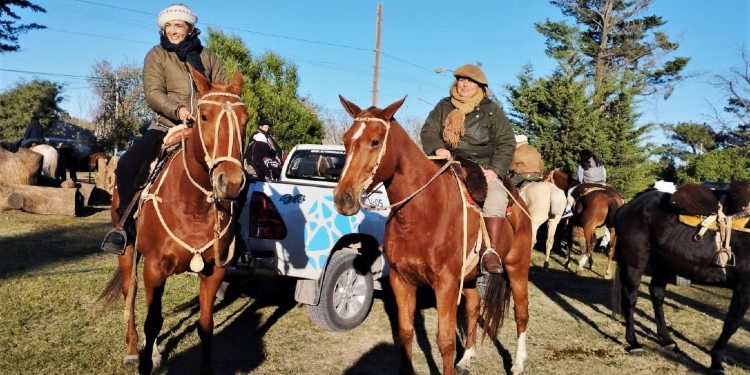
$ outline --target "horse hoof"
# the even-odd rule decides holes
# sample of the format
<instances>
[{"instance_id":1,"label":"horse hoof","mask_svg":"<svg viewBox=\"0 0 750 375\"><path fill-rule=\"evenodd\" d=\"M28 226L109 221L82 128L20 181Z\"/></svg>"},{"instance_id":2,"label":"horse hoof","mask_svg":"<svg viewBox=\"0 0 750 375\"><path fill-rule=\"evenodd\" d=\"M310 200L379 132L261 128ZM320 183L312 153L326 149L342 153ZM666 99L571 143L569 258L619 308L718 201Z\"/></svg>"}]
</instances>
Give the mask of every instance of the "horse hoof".
<instances>
[{"instance_id":1,"label":"horse hoof","mask_svg":"<svg viewBox=\"0 0 750 375\"><path fill-rule=\"evenodd\" d=\"M661 345L662 348L666 350L676 350L677 348L676 343L672 342L668 343L666 343Z\"/></svg>"},{"instance_id":2,"label":"horse hoof","mask_svg":"<svg viewBox=\"0 0 750 375\"><path fill-rule=\"evenodd\" d=\"M153 356L152 357L152 363L154 368L157 368L161 366L162 362L162 356L160 355L155 355Z\"/></svg>"},{"instance_id":3,"label":"horse hoof","mask_svg":"<svg viewBox=\"0 0 750 375\"><path fill-rule=\"evenodd\" d=\"M549 267L549 262L547 261L545 261L543 265L543 269L544 271L548 271Z\"/></svg>"},{"instance_id":4,"label":"horse hoof","mask_svg":"<svg viewBox=\"0 0 750 375\"><path fill-rule=\"evenodd\" d=\"M644 349L641 347L634 347L627 349L628 354L634 356L642 356L644 353Z\"/></svg>"},{"instance_id":5,"label":"horse hoof","mask_svg":"<svg viewBox=\"0 0 750 375\"><path fill-rule=\"evenodd\" d=\"M613 279L612 278L612 277L611 273L605 273L604 278L604 279L609 280Z\"/></svg>"},{"instance_id":6,"label":"horse hoof","mask_svg":"<svg viewBox=\"0 0 750 375\"><path fill-rule=\"evenodd\" d=\"M511 369L511 375L520 375L524 373L524 371L523 367L514 365Z\"/></svg>"},{"instance_id":7,"label":"horse hoof","mask_svg":"<svg viewBox=\"0 0 750 375\"><path fill-rule=\"evenodd\" d=\"M470 373L468 369L460 366L457 366L455 370L456 375L469 375L469 373Z\"/></svg>"},{"instance_id":8,"label":"horse hoof","mask_svg":"<svg viewBox=\"0 0 750 375\"><path fill-rule=\"evenodd\" d=\"M136 353L135 355L128 355L124 356L123 361L123 365L127 366L132 365L137 365L139 362L139 357Z\"/></svg>"}]
</instances>

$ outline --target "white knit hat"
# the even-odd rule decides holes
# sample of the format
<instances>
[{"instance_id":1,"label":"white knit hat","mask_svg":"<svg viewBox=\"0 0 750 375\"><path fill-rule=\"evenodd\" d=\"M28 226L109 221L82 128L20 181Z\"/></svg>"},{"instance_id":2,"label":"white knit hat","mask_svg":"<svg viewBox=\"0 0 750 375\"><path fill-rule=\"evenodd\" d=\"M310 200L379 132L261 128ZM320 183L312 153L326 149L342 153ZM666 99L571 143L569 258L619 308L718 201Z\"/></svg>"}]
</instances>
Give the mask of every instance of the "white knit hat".
<instances>
[{"instance_id":1,"label":"white knit hat","mask_svg":"<svg viewBox=\"0 0 750 375\"><path fill-rule=\"evenodd\" d=\"M159 14L157 20L158 26L162 29L164 28L166 23L172 21L183 21L193 26L197 23L197 17L188 7L183 4L179 3L175 3L162 10Z\"/></svg>"},{"instance_id":2,"label":"white knit hat","mask_svg":"<svg viewBox=\"0 0 750 375\"><path fill-rule=\"evenodd\" d=\"M528 139L526 135L520 134L519 135L515 135L515 139L516 143L528 143Z\"/></svg>"}]
</instances>

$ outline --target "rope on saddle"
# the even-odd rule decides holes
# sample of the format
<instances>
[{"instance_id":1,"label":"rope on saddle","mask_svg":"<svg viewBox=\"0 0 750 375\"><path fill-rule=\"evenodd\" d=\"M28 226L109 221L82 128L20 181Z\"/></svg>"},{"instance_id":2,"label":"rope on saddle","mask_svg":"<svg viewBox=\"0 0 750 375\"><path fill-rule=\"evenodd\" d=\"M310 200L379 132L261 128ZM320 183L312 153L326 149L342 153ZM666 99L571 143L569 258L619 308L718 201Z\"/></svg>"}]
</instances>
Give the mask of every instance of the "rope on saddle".
<instances>
[{"instance_id":1,"label":"rope on saddle","mask_svg":"<svg viewBox=\"0 0 750 375\"><path fill-rule=\"evenodd\" d=\"M744 227L750 219L750 213L748 211L733 215L728 215L724 214L722 204L719 202L717 213L706 217L685 215L679 215L679 221L684 224L699 228L698 232L692 237L696 241L700 241L708 230L717 231L716 242L716 253L714 256L713 264L717 265L722 268L735 265L735 257L731 249L731 232L734 230L746 233L750 233L750 229Z\"/></svg>"},{"instance_id":2,"label":"rope on saddle","mask_svg":"<svg viewBox=\"0 0 750 375\"><path fill-rule=\"evenodd\" d=\"M463 290L464 278L469 272L479 261L478 254L482 244L482 239L484 239L484 243L488 252L491 248L491 244L483 218L479 215L480 228L471 253L468 252L468 208L472 208L475 212L479 214L478 207L469 204L467 197L468 194L465 186L453 170L452 173L459 189L462 202L462 222L463 232L462 270L460 276L459 290ZM460 305L461 293L459 292L457 301L457 305ZM446 162L446 165L451 164Z\"/></svg>"}]
</instances>

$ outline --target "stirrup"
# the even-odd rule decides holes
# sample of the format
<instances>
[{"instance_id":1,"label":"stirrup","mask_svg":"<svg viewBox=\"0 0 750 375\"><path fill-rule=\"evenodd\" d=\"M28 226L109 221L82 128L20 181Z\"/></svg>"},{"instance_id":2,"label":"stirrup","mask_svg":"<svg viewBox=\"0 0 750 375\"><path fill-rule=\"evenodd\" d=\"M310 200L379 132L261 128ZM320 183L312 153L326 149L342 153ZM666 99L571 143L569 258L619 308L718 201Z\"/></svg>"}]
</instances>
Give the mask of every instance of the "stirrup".
<instances>
[{"instance_id":1,"label":"stirrup","mask_svg":"<svg viewBox=\"0 0 750 375\"><path fill-rule=\"evenodd\" d=\"M735 267L735 258L734 253L729 250L725 249L721 249L715 253L712 261L712 265L722 268L729 267Z\"/></svg>"},{"instance_id":2,"label":"stirrup","mask_svg":"<svg viewBox=\"0 0 750 375\"><path fill-rule=\"evenodd\" d=\"M122 229L114 228L109 231L100 245L100 249L106 252L112 253L120 256L124 254L127 242L127 233Z\"/></svg>"}]
</instances>

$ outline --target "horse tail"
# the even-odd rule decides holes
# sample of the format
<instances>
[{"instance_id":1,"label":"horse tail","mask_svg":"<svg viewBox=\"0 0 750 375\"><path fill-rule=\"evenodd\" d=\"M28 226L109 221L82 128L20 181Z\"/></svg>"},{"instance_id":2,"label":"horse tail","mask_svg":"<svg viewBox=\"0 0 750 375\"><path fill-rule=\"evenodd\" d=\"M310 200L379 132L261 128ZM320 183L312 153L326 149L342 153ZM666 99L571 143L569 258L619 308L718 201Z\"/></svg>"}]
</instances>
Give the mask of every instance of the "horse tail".
<instances>
[{"instance_id":1,"label":"horse tail","mask_svg":"<svg viewBox=\"0 0 750 375\"><path fill-rule=\"evenodd\" d=\"M613 226L615 221L615 216L616 212L623 203L621 199L610 198L608 201L608 210L606 220L606 226Z\"/></svg>"},{"instance_id":2,"label":"horse tail","mask_svg":"<svg viewBox=\"0 0 750 375\"><path fill-rule=\"evenodd\" d=\"M97 300L103 304L103 309L109 309L120 298L122 291L123 274L121 269L118 267L107 284L104 290L103 290Z\"/></svg>"},{"instance_id":3,"label":"horse tail","mask_svg":"<svg viewBox=\"0 0 750 375\"><path fill-rule=\"evenodd\" d=\"M617 319L617 316L622 315L622 284L620 267L620 263L619 261L615 269L615 276L612 285L611 291L612 317Z\"/></svg>"},{"instance_id":4,"label":"horse tail","mask_svg":"<svg viewBox=\"0 0 750 375\"><path fill-rule=\"evenodd\" d=\"M480 314L484 328L484 333L483 337L489 337L495 340L498 332L502 326L505 315L508 310L510 302L511 290L507 274L504 273L500 274L489 274L487 277L487 287L486 296Z\"/></svg>"}]
</instances>

